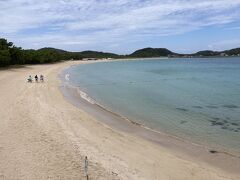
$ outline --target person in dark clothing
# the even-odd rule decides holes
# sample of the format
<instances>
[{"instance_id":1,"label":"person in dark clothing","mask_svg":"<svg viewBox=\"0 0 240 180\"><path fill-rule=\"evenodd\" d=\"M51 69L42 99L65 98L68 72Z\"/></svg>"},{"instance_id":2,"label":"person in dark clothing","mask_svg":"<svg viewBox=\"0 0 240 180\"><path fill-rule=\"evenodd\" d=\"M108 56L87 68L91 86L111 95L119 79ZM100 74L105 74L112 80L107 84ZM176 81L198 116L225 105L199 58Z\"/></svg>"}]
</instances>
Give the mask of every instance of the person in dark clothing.
<instances>
[{"instance_id":1,"label":"person in dark clothing","mask_svg":"<svg viewBox=\"0 0 240 180\"><path fill-rule=\"evenodd\" d=\"M38 82L38 76L36 74L35 79L35 81Z\"/></svg>"}]
</instances>

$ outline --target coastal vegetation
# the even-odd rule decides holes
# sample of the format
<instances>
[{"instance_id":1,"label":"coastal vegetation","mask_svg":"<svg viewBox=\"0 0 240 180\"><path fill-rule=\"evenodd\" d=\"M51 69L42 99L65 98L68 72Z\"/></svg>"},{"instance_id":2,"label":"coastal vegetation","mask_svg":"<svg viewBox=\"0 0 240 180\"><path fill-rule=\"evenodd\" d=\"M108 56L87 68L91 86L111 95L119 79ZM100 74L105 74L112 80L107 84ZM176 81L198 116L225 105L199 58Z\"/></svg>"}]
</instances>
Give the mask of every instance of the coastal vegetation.
<instances>
[{"instance_id":1,"label":"coastal vegetation","mask_svg":"<svg viewBox=\"0 0 240 180\"><path fill-rule=\"evenodd\" d=\"M0 67L8 66L11 65L32 64L52 63L57 62L64 60L78 60L87 59L112 58L116 59L121 58L140 58L163 57L212 57L219 56L217 57L224 56L240 56L240 48L233 49L224 51L210 51L208 50L204 51L200 51L196 53L192 54L183 54L175 53L165 48L146 48L138 50L128 55L120 55L112 53L109 53L94 51L71 52L59 49L51 48L44 48L36 50L33 49L25 50L20 47L15 46L12 42L6 41L8 40L0 37Z\"/></svg>"},{"instance_id":2,"label":"coastal vegetation","mask_svg":"<svg viewBox=\"0 0 240 180\"><path fill-rule=\"evenodd\" d=\"M145 49L141 49L136 51L129 55L129 57L157 57L166 56L164 57L171 55L177 55L177 54L172 52L169 50L165 48L143 48Z\"/></svg>"},{"instance_id":3,"label":"coastal vegetation","mask_svg":"<svg viewBox=\"0 0 240 180\"><path fill-rule=\"evenodd\" d=\"M190 54L181 54L173 52L165 48L145 48L136 51L133 53L129 55L126 56L129 57L136 57L134 58L143 57L219 57L236 56L240 56L240 48L230 49L232 50L220 51L214 51L208 50L200 51L196 53Z\"/></svg>"},{"instance_id":4,"label":"coastal vegetation","mask_svg":"<svg viewBox=\"0 0 240 180\"><path fill-rule=\"evenodd\" d=\"M108 53L92 51L74 52L70 52L58 49L52 48L44 48L36 50L31 49L27 50L25 50L20 47L15 46L12 42L8 42L5 38L0 38L0 67L2 67L12 65L32 64L36 64L51 63L58 62L64 60L81 60L84 58L118 58L121 56L112 53Z\"/></svg>"}]
</instances>

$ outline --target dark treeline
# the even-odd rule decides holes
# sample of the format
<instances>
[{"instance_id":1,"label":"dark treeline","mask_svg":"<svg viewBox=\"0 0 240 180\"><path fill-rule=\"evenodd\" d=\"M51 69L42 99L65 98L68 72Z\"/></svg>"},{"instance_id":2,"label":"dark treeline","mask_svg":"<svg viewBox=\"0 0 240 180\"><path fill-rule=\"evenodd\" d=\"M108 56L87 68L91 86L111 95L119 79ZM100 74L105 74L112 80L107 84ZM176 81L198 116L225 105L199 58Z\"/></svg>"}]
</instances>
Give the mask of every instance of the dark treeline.
<instances>
[{"instance_id":1,"label":"dark treeline","mask_svg":"<svg viewBox=\"0 0 240 180\"><path fill-rule=\"evenodd\" d=\"M44 48L37 50L25 50L20 47L15 46L12 42L8 42L6 39L0 38L0 67L2 67L12 65L33 64L52 63L57 62L63 60L80 60L84 58L118 58L119 56L115 54L92 51L74 52L70 52L53 48Z\"/></svg>"},{"instance_id":2,"label":"dark treeline","mask_svg":"<svg viewBox=\"0 0 240 180\"><path fill-rule=\"evenodd\" d=\"M24 50L20 47L16 47L12 42L9 42L5 39L1 38L0 41L0 66L6 66L20 64L18 65L25 64L31 64L50 63L57 62L62 60L75 59L81 59L83 58L81 54L79 53L72 53L65 51L52 48L45 48L37 50Z\"/></svg>"}]
</instances>

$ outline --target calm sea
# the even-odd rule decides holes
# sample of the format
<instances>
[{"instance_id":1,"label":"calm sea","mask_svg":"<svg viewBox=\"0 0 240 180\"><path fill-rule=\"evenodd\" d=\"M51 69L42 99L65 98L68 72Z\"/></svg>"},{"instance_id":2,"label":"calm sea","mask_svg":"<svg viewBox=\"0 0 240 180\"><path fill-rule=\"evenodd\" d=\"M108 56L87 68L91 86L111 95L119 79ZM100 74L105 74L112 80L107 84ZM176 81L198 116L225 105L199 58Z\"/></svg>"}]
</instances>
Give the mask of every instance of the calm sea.
<instances>
[{"instance_id":1,"label":"calm sea","mask_svg":"<svg viewBox=\"0 0 240 180\"><path fill-rule=\"evenodd\" d=\"M95 101L108 109L132 120L154 129L158 130L201 144L235 150L240 152L240 58L203 58L199 59L156 59L119 61L95 63L76 66L70 68L65 71L69 79L72 84L79 87L84 92Z\"/></svg>"}]
</instances>

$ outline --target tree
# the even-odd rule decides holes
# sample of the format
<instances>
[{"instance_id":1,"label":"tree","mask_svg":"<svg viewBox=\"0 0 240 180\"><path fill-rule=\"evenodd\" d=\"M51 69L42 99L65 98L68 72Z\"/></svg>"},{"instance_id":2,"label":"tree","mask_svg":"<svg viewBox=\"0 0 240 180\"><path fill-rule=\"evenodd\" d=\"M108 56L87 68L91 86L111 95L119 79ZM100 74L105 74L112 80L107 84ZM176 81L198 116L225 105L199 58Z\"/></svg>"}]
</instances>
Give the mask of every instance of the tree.
<instances>
[{"instance_id":1,"label":"tree","mask_svg":"<svg viewBox=\"0 0 240 180\"><path fill-rule=\"evenodd\" d=\"M6 50L10 48L11 46L12 48L13 43L12 42L8 42L6 39L2 38L0 38L0 50Z\"/></svg>"},{"instance_id":2,"label":"tree","mask_svg":"<svg viewBox=\"0 0 240 180\"><path fill-rule=\"evenodd\" d=\"M0 50L0 67L6 66L10 65L11 57L9 51L10 50Z\"/></svg>"},{"instance_id":3,"label":"tree","mask_svg":"<svg viewBox=\"0 0 240 180\"><path fill-rule=\"evenodd\" d=\"M11 64L24 64L25 62L23 57L23 53L21 49L21 48L13 46L13 47L9 49L10 54L11 58Z\"/></svg>"},{"instance_id":4,"label":"tree","mask_svg":"<svg viewBox=\"0 0 240 180\"><path fill-rule=\"evenodd\" d=\"M10 54L9 49L13 44L11 42L7 42L7 40L2 38L0 38L0 66L6 66L10 64L11 58Z\"/></svg>"}]
</instances>

